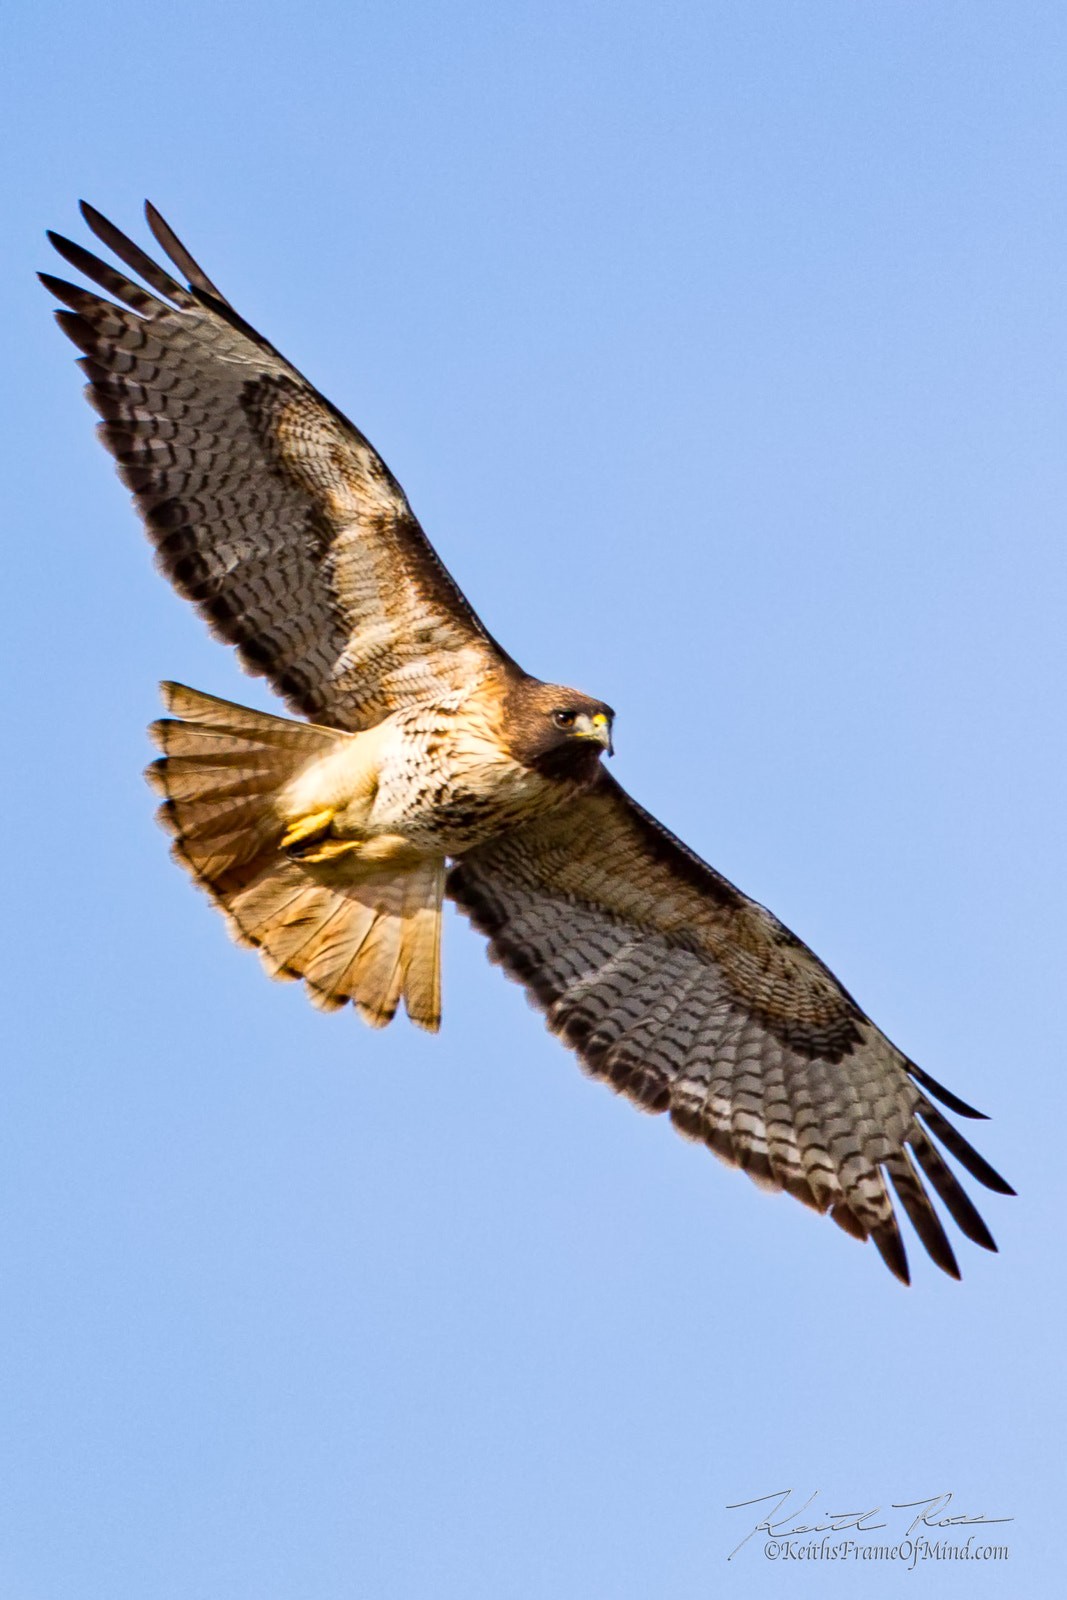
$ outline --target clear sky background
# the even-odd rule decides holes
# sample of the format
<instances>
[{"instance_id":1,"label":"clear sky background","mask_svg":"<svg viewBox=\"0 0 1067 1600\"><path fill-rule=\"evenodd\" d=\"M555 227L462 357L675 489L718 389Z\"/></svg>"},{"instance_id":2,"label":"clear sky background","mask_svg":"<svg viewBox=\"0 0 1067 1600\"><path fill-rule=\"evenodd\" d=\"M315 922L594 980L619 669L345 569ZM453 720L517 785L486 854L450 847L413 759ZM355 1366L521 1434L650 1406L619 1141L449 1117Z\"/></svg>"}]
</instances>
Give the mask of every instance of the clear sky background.
<instances>
[{"instance_id":1,"label":"clear sky background","mask_svg":"<svg viewBox=\"0 0 1067 1600\"><path fill-rule=\"evenodd\" d=\"M1064 540L1067 521L1067 13L1061 4L584 1L70 6L13 0L3 21L5 554L5 1069L0 1120L0 1594L3 1600L695 1600L708 1596L1032 1596L1063 1593ZM169 859L141 774L162 676L265 707L272 703L161 579L79 394L79 376L32 271L52 269L46 225L90 243L74 207L82 194L141 240L147 193L244 313L369 434L399 477L442 556L498 638L535 674L577 683L618 708L616 774L647 807L811 943L896 1043L993 1119L968 1130L1021 1196L979 1195L1001 1255L958 1242L963 1284L944 1279L909 1235L915 1285L900 1288L874 1253L784 1197L771 1197L583 1076L451 912L445 930L445 1025L438 1038L316 1014L296 986L273 986ZM1010 1563L917 1569L770 1564L733 1503L791 1487L837 1512L955 1492L955 1511L1016 1519L991 1531Z\"/></svg>"}]
</instances>

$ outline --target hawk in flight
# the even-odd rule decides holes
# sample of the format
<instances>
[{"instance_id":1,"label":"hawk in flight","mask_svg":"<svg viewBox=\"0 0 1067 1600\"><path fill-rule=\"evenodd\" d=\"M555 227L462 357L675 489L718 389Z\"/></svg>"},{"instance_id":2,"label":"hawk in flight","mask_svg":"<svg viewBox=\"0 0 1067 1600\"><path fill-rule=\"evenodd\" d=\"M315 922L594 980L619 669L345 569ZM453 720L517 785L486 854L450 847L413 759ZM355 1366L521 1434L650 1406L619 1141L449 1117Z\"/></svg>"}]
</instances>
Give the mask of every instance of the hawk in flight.
<instances>
[{"instance_id":1,"label":"hawk in flight","mask_svg":"<svg viewBox=\"0 0 1067 1600\"><path fill-rule=\"evenodd\" d=\"M989 1189L1013 1192L935 1106L931 1095L962 1117L981 1116L896 1050L802 941L662 827L607 774L614 712L600 699L531 677L492 638L432 549L395 478L364 436L228 304L152 206L148 226L183 280L179 282L91 207L82 206L87 226L141 282L65 238L49 235L59 254L112 299L42 274L64 307L57 320L80 351L101 438L134 496L165 573L251 673L263 675L301 721L261 714L173 683L163 686L168 717L151 729L162 756L149 769L176 857L221 909L236 940L257 948L272 977L303 980L312 1003L328 1011L350 1002L372 1026L388 1024L402 1000L412 1021L433 1031L440 1017L439 950L442 900L447 894L489 940L489 956L517 980L586 1069L773 1191L784 1189L861 1240L871 1236L891 1272L907 1283L909 1272L887 1179L934 1262L956 1278L959 1270L922 1175L968 1238L991 1250L994 1240L932 1139Z\"/></svg>"}]
</instances>

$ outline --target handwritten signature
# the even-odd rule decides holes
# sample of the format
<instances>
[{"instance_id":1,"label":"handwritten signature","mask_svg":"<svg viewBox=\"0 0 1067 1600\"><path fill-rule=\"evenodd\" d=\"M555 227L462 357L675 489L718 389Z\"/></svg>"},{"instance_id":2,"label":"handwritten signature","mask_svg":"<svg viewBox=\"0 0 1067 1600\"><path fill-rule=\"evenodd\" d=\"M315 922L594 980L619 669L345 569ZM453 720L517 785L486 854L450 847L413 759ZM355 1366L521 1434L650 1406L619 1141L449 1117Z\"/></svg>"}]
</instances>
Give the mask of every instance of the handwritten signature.
<instances>
[{"instance_id":1,"label":"handwritten signature","mask_svg":"<svg viewBox=\"0 0 1067 1600\"><path fill-rule=\"evenodd\" d=\"M815 1491L797 1510L775 1520L795 1490L788 1489L730 1505L725 1509L741 1509L771 1501L777 1502L730 1554L728 1561L756 1534L763 1532L773 1539L785 1539L805 1534L856 1530L866 1532L886 1527L889 1523L870 1521L882 1511L881 1505L866 1510L823 1514L821 1519L809 1525L796 1521L817 1498L819 1491ZM909 1540L919 1527L934 1529L1014 1521L1013 1517L989 1517L984 1514L970 1515L961 1512L944 1515L955 1498L951 1491L920 1500L891 1503L891 1509L910 1510L918 1512L903 1537Z\"/></svg>"}]
</instances>

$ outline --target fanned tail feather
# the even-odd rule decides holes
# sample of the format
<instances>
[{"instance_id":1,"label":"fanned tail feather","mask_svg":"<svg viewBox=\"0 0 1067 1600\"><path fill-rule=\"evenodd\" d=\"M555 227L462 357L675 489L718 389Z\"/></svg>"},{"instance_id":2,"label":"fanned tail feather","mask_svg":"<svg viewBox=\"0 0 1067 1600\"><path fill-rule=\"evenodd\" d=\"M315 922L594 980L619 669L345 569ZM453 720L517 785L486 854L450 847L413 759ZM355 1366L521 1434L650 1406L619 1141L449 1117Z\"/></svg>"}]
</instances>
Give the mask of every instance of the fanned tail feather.
<instances>
[{"instance_id":1,"label":"fanned tail feather","mask_svg":"<svg viewBox=\"0 0 1067 1600\"><path fill-rule=\"evenodd\" d=\"M271 977L303 980L314 1005L332 1011L349 1001L372 1027L391 1022L402 998L411 1021L434 1032L440 1021L439 943L445 863L434 860L360 866L352 856L321 864L290 858L281 846L287 823L276 805L278 795L309 762L328 753L345 735L337 730L258 713L175 684L162 685L164 700L173 717L155 723L150 731L163 754L145 774L164 799L158 818L174 837L173 854L222 909L236 942L257 948Z\"/></svg>"}]
</instances>

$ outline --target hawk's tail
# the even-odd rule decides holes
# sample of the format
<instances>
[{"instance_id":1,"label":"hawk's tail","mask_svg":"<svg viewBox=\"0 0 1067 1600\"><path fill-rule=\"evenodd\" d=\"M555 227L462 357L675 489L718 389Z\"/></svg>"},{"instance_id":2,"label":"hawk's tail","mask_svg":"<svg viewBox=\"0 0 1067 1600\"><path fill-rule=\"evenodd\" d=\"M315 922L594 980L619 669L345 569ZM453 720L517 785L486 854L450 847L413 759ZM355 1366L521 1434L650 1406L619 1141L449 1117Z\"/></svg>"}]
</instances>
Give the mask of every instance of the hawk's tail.
<instances>
[{"instance_id":1,"label":"hawk's tail","mask_svg":"<svg viewBox=\"0 0 1067 1600\"><path fill-rule=\"evenodd\" d=\"M145 774L165 800L157 815L174 838L173 854L223 910L237 942L257 947L270 975L283 979L303 978L313 1004L330 1011L350 1000L364 1019L376 1027L389 1023L403 998L409 1017L422 1027L436 1031L440 1018L439 948L444 862L429 860L382 862L361 867L352 855L317 863L292 858L283 848L286 821L276 804L279 794L304 767L347 736L336 730L259 713L169 682L162 686L165 704L174 717L155 723L150 731L164 755Z\"/></svg>"}]
</instances>

